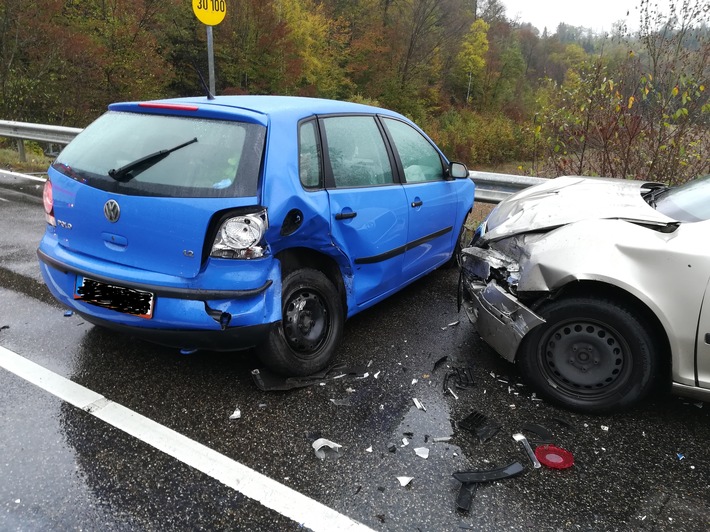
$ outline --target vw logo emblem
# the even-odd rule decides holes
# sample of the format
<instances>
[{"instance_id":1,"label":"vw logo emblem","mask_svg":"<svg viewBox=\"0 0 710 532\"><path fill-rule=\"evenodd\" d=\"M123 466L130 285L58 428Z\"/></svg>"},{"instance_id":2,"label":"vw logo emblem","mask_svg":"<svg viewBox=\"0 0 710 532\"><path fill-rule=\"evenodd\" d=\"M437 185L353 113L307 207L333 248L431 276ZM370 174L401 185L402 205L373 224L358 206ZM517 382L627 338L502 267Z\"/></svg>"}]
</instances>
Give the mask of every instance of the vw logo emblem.
<instances>
[{"instance_id":1,"label":"vw logo emblem","mask_svg":"<svg viewBox=\"0 0 710 532\"><path fill-rule=\"evenodd\" d=\"M103 211L106 218L109 222L113 223L117 222L120 216L120 206L115 200L111 199L105 203Z\"/></svg>"}]
</instances>

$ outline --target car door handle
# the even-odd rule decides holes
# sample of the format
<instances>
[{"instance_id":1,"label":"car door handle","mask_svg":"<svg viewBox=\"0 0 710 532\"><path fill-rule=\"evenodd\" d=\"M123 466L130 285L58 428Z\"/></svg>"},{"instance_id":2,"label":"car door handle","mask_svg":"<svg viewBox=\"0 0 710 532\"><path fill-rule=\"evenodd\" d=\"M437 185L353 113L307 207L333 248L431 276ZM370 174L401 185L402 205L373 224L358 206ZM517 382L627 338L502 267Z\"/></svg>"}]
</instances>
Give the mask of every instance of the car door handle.
<instances>
[{"instance_id":1,"label":"car door handle","mask_svg":"<svg viewBox=\"0 0 710 532\"><path fill-rule=\"evenodd\" d=\"M423 205L423 201L419 200L418 200L411 203L411 207L414 208L419 207Z\"/></svg>"},{"instance_id":2,"label":"car door handle","mask_svg":"<svg viewBox=\"0 0 710 532\"><path fill-rule=\"evenodd\" d=\"M335 217L336 220L342 220L355 218L357 216L357 212L348 212L346 213L342 212L336 214Z\"/></svg>"}]
</instances>

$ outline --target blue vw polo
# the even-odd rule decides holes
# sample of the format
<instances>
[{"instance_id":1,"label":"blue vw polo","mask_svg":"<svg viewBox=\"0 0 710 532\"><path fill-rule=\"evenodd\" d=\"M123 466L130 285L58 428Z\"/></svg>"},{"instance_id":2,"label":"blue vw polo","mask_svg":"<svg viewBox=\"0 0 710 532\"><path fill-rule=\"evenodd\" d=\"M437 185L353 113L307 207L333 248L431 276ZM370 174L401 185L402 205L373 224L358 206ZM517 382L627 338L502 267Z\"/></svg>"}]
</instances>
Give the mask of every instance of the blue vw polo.
<instances>
[{"instance_id":1,"label":"blue vw polo","mask_svg":"<svg viewBox=\"0 0 710 532\"><path fill-rule=\"evenodd\" d=\"M269 96L224 96L114 104L70 143L51 166L43 197L48 226L38 249L42 275L53 296L90 322L166 345L189 349L233 350L253 347L266 365L284 374L307 375L327 366L340 340L345 319L370 306L452 259L463 224L473 202L474 186L464 165L449 162L431 140L411 122L395 112L358 104L318 99Z\"/></svg>"}]
</instances>

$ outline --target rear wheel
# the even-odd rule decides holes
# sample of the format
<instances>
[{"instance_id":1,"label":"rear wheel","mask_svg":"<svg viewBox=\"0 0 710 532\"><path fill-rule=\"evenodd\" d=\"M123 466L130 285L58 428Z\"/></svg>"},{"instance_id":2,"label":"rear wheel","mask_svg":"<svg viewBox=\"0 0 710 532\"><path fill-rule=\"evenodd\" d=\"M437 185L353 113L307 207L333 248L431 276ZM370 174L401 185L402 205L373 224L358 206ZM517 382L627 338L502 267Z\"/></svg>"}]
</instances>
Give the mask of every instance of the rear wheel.
<instances>
[{"instance_id":1,"label":"rear wheel","mask_svg":"<svg viewBox=\"0 0 710 532\"><path fill-rule=\"evenodd\" d=\"M258 349L260 360L270 368L285 375L302 376L309 375L326 367L333 356L342 335L344 315L340 297L332 282L321 272L313 269L306 268L292 271L284 278L282 288L282 320L272 328L266 340Z\"/></svg>"},{"instance_id":2,"label":"rear wheel","mask_svg":"<svg viewBox=\"0 0 710 532\"><path fill-rule=\"evenodd\" d=\"M517 358L518 366L531 385L553 402L577 411L591 413L603 413L635 404L645 397L654 386L660 363L649 326L625 307L605 299L575 297L555 301L537 310L547 322L532 330L523 340Z\"/></svg>"}]
</instances>

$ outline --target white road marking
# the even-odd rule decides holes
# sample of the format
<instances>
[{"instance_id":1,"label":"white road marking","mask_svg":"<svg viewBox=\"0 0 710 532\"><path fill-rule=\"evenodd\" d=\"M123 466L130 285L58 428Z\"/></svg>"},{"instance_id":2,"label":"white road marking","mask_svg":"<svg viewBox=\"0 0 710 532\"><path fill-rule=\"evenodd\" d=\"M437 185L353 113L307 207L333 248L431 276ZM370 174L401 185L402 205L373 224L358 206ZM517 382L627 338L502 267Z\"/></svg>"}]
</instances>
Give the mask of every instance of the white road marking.
<instances>
[{"instance_id":1,"label":"white road marking","mask_svg":"<svg viewBox=\"0 0 710 532\"><path fill-rule=\"evenodd\" d=\"M11 201L4 198L0 197L0 201L8 202Z\"/></svg>"},{"instance_id":2,"label":"white road marking","mask_svg":"<svg viewBox=\"0 0 710 532\"><path fill-rule=\"evenodd\" d=\"M101 395L55 373L5 348L0 345L0 367L20 377L63 400L148 444L174 458L208 475L233 489L288 518L314 531L371 531L372 529L352 519L209 448L108 399Z\"/></svg>"},{"instance_id":3,"label":"white road marking","mask_svg":"<svg viewBox=\"0 0 710 532\"><path fill-rule=\"evenodd\" d=\"M4 170L0 170L0 174L3 174L12 177L20 178L34 181L44 183L46 179L33 176L25 174Z\"/></svg>"}]
</instances>

